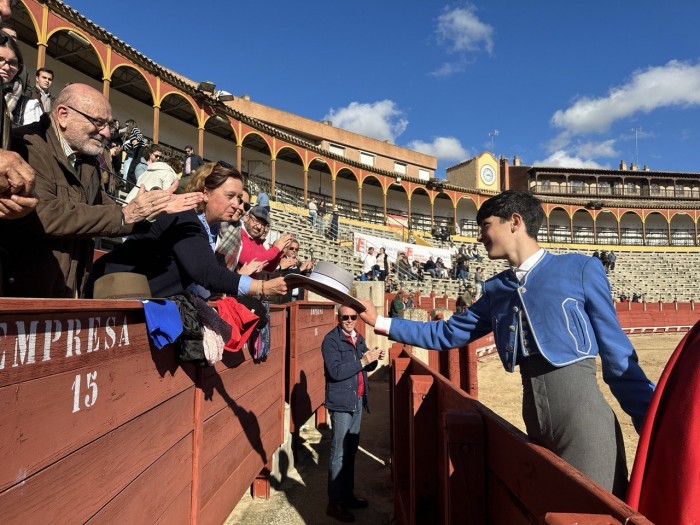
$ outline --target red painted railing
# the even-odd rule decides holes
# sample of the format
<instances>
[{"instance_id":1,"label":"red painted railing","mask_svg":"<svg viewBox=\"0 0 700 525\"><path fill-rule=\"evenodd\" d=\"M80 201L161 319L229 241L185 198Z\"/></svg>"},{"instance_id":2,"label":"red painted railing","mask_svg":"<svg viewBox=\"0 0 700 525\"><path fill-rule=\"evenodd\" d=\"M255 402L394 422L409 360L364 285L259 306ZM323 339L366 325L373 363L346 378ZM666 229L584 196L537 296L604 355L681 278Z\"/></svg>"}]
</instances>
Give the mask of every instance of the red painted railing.
<instances>
[{"instance_id":1,"label":"red painted railing","mask_svg":"<svg viewBox=\"0 0 700 525\"><path fill-rule=\"evenodd\" d=\"M391 412L392 430L392 467L393 471L395 516L398 524L433 523L459 523L503 525L539 523L563 525L652 525L648 520L549 451L528 441L525 435L446 379L406 352L399 354L394 350L392 354Z\"/></svg>"}]
</instances>

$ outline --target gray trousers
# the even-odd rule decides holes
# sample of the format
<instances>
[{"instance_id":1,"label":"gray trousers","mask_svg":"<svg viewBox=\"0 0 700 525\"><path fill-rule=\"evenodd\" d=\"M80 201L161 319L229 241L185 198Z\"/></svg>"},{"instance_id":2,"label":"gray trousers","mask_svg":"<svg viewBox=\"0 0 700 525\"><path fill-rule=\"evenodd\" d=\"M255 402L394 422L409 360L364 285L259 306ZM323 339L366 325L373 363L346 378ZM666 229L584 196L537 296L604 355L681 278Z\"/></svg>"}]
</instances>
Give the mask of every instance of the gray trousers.
<instances>
[{"instance_id":1,"label":"gray trousers","mask_svg":"<svg viewBox=\"0 0 700 525\"><path fill-rule=\"evenodd\" d=\"M620 498L624 498L627 487L627 470L623 437L617 418L602 394L596 380L596 359L588 359L559 368L552 366L540 354L519 359L523 390L523 417L529 437L552 451L577 469Z\"/></svg>"}]
</instances>

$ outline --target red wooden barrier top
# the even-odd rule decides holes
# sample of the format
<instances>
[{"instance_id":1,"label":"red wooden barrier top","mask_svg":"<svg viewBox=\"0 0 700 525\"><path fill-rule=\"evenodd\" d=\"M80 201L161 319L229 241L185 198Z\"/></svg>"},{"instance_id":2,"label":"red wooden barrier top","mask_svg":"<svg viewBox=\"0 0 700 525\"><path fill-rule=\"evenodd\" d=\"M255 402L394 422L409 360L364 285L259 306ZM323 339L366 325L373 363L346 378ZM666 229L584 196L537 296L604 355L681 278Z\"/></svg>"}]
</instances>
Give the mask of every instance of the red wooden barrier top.
<instances>
[{"instance_id":1,"label":"red wooden barrier top","mask_svg":"<svg viewBox=\"0 0 700 525\"><path fill-rule=\"evenodd\" d=\"M524 434L408 353L392 358L391 407L392 431L392 467L396 521L400 524L429 523L460 523L500 525L541 523L575 525L652 525L651 522L549 451L528 441Z\"/></svg>"},{"instance_id":2,"label":"red wooden barrier top","mask_svg":"<svg viewBox=\"0 0 700 525\"><path fill-rule=\"evenodd\" d=\"M171 345L157 351L150 346L139 301L112 301L0 299L0 403L3 407L0 430L0 524L100 522L118 520L124 523L222 523L281 443L283 430L285 321L283 308L271 307L272 349L264 362L254 363L247 350L227 356L227 361L207 370L177 363Z\"/></svg>"}]
</instances>

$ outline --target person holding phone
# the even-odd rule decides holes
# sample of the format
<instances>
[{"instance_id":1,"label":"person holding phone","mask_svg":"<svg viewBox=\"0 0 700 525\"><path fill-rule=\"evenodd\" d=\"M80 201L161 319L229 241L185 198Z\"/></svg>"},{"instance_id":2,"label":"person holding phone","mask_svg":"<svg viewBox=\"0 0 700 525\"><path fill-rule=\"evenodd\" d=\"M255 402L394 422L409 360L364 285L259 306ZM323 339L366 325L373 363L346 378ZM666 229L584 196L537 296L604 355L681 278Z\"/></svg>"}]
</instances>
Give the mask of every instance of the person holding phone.
<instances>
[{"instance_id":1,"label":"person holding phone","mask_svg":"<svg viewBox=\"0 0 700 525\"><path fill-rule=\"evenodd\" d=\"M379 347L368 350L364 337L355 330L358 313L350 306L340 306L338 310L338 325L325 336L322 346L326 384L325 405L329 412L332 428L331 446L328 470L328 498L327 515L342 522L355 522L355 517L348 509L367 508L368 500L358 497L354 492L354 462L359 443L362 412L363 406L369 413L368 398L369 386L367 372L376 369L378 359L383 358L384 352Z\"/></svg>"}]
</instances>

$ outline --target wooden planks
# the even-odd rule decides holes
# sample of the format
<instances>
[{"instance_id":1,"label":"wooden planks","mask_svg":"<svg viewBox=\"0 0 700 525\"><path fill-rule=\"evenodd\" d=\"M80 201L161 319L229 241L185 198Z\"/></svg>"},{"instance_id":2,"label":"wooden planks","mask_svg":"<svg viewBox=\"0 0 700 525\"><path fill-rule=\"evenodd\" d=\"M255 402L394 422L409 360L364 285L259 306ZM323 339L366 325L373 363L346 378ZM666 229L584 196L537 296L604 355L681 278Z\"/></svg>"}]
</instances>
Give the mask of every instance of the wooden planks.
<instances>
[{"instance_id":1,"label":"wooden planks","mask_svg":"<svg viewBox=\"0 0 700 525\"><path fill-rule=\"evenodd\" d=\"M221 523L250 484L266 466L283 439L286 320L284 308L271 307L271 349L267 358L254 363L248 351L228 355L217 367L201 369L177 363L172 348L151 349L139 301L45 301L0 299L0 410L0 454L0 524L47 523Z\"/></svg>"},{"instance_id":2,"label":"wooden planks","mask_svg":"<svg viewBox=\"0 0 700 525\"><path fill-rule=\"evenodd\" d=\"M327 303L294 302L289 305L289 363L287 377L287 399L290 403L291 415L290 429L294 434L308 420L325 401L325 377L321 348L324 337L336 326L336 319L334 305Z\"/></svg>"}]
</instances>

